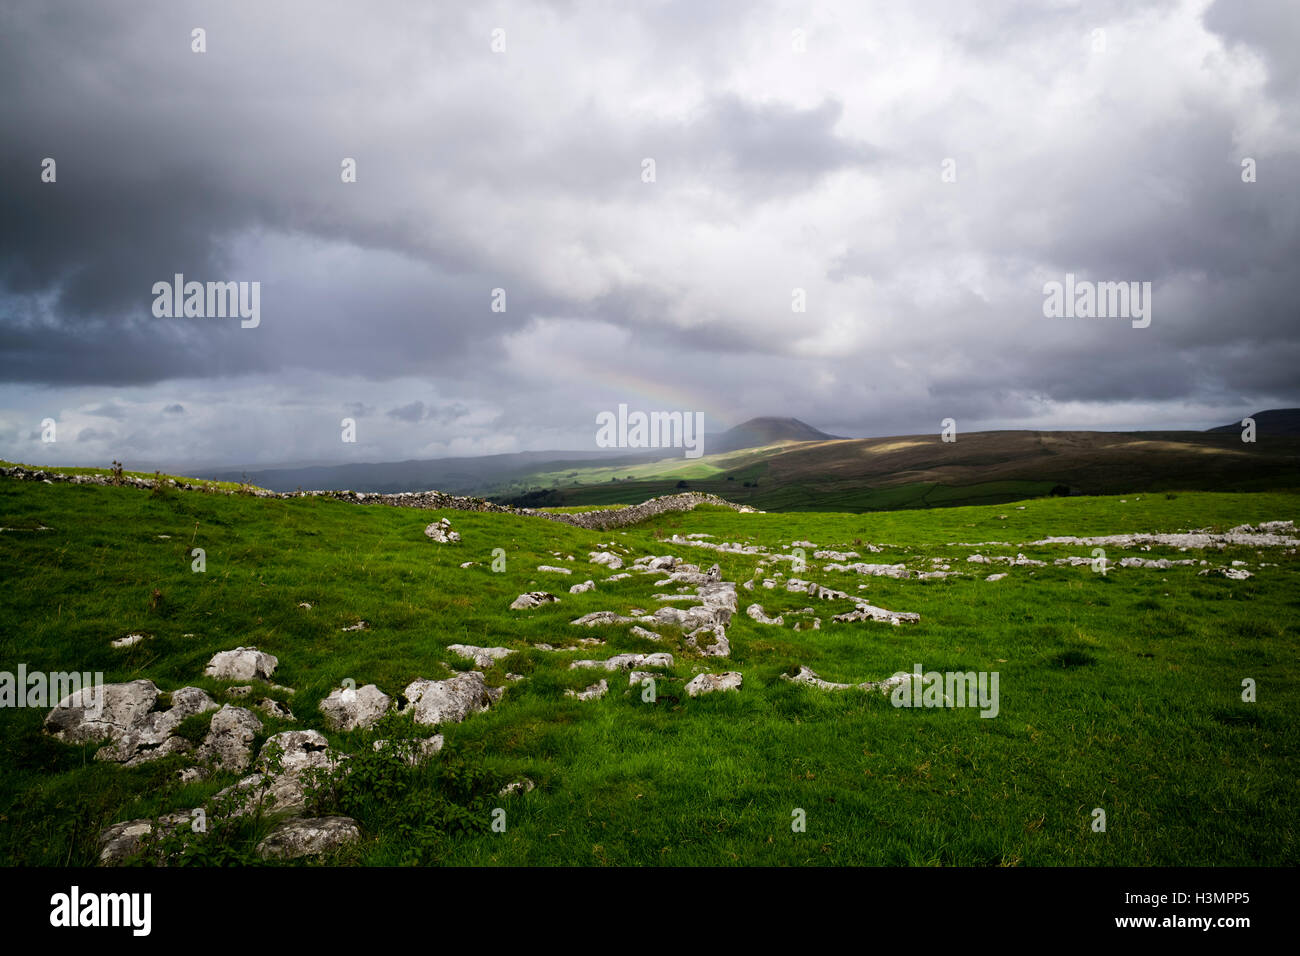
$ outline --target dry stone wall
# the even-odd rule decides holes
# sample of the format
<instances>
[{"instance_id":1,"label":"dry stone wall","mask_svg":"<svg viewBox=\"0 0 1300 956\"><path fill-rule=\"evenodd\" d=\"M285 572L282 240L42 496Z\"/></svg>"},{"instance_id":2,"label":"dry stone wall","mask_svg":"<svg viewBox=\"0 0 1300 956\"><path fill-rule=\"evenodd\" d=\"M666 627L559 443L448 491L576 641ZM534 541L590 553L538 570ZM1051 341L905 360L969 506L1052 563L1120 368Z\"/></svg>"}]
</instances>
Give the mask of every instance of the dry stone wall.
<instances>
[{"instance_id":1,"label":"dry stone wall","mask_svg":"<svg viewBox=\"0 0 1300 956\"><path fill-rule=\"evenodd\" d=\"M338 490L297 491L280 493L259 489L248 490L220 489L208 484L161 479L162 486L176 490L223 494L243 494L255 497L287 499L303 497L323 497L351 503L436 510L445 509L464 511L504 513L541 518L593 530L603 530L635 524L662 513L688 511L702 505L720 506L744 513L754 513L755 509L734 503L712 494L688 492L657 497L630 507L572 513L549 512L499 505L481 498L451 495L434 490L385 494ZM126 476L118 478L106 475L81 475L13 466L0 468L0 476L16 480L128 487L152 490L159 480Z\"/></svg>"}]
</instances>

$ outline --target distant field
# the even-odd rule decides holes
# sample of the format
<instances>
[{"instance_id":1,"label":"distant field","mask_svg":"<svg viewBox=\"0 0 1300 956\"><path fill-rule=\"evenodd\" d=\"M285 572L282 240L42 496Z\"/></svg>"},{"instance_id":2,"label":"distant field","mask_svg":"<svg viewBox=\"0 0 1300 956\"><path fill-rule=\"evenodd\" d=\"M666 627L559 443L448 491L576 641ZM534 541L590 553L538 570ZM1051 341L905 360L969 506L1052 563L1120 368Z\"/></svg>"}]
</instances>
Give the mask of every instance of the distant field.
<instances>
[{"instance_id":1,"label":"distant field","mask_svg":"<svg viewBox=\"0 0 1300 956\"><path fill-rule=\"evenodd\" d=\"M256 488L253 485L239 482L219 481L184 477L156 472L142 472L123 469L120 476L126 477L152 480L156 478L184 482L217 490L233 491L242 488ZM0 460L0 467L12 467L17 466L33 470L42 469L49 472L71 475L87 475L110 476L113 471L109 468L63 466L45 467Z\"/></svg>"},{"instance_id":2,"label":"distant field","mask_svg":"<svg viewBox=\"0 0 1300 956\"><path fill-rule=\"evenodd\" d=\"M1097 495L1169 491L1276 491L1300 489L1300 439L1285 435L1245 443L1233 432L1054 432L1010 431L963 434L949 444L936 435L783 443L693 459L678 456L628 467L574 467L529 475L519 483L533 489L552 489L546 502L559 505L630 503L679 490L679 483L767 511L836 511L857 512L1002 503L1051 493ZM498 495L499 501L519 501L517 489Z\"/></svg>"},{"instance_id":3,"label":"distant field","mask_svg":"<svg viewBox=\"0 0 1300 956\"><path fill-rule=\"evenodd\" d=\"M363 842L328 860L340 864L733 865L737 864L1090 865L1297 865L1297 781L1300 777L1300 561L1284 549L1110 551L1110 555L1244 562L1254 576L1243 582L1197 575L1198 568L1092 570L1049 563L1091 548L1022 544L1049 535L1181 530L1300 518L1300 495L1191 493L1032 499L1021 503L866 513L738 514L721 508L665 516L622 531L597 532L515 515L360 506L322 499L282 500L0 480L0 670L102 670L110 682L149 677L165 691L197 685L223 702L226 684L201 676L214 652L249 644L280 657L275 679L297 693L271 692L297 716L296 724L263 716L263 734L310 726L351 754L371 753L371 735L328 731L315 705L347 677L397 696L410 681L470 668L447 644L503 645L517 652L484 672L506 695L488 711L441 729L447 746L426 766L397 773L347 808L363 827ZM110 823L199 806L238 775L181 784L182 755L126 770L41 734L44 709L0 708L0 863L53 866L94 864L97 833ZM666 537L693 533L787 549L795 540L863 554L859 560L930 570L938 557L965 577L919 582L828 571L813 557L803 576L890 610L919 612L919 625L831 622L851 605L773 589L742 590L727 660L699 658L670 627L659 643L632 636L625 625L576 628L568 622L591 611L659 607L657 574L614 581L587 554L612 545L634 556L674 554L740 583L754 578L758 558L666 543ZM920 662L926 669L999 672L1002 702L996 719L965 709L898 709L880 693L819 691L782 680L804 665L831 681L880 680ZM570 661L630 651L673 653L654 705L628 689L626 675L569 669ZM220 835L196 862L247 863L272 821L255 820ZM688 699L682 686L698 670L742 672L742 690ZM814 604L820 631L762 625L744 615L750 600L774 616ZM421 533L428 522L445 514L463 537L459 545L434 545ZM537 588L559 594L561 602L521 613L506 608L519 593ZM1047 560L1043 569L969 564L975 552ZM602 701L565 698L601 677L611 684ZM497 797L500 786L525 775L538 787L524 796ZM989 498L1026 490L1013 482L980 490ZM148 639L117 651L108 642L134 632ZM206 572L191 571L191 547L206 549ZM920 499L932 505L952 492L932 483ZM491 832L489 812L506 809L507 831ZM1243 678L1258 682L1258 702L1241 701ZM589 577L597 590L571 596L567 587ZM1092 831L1094 808L1106 810L1106 832ZM794 810L806 812L807 832L791 831ZM490 570L495 548L507 555L503 573ZM541 564L569 566L570 577L536 570ZM603 646L577 646L577 637L603 638Z\"/></svg>"}]
</instances>

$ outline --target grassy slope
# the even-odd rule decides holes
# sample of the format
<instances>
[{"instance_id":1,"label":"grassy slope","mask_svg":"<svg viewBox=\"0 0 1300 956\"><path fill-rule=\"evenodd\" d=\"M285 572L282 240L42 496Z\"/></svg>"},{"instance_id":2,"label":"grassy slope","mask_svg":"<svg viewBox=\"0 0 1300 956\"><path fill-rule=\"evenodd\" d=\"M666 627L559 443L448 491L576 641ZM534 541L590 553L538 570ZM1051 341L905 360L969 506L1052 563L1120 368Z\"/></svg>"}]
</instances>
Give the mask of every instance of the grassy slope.
<instances>
[{"instance_id":1,"label":"grassy slope","mask_svg":"<svg viewBox=\"0 0 1300 956\"><path fill-rule=\"evenodd\" d=\"M1005 431L962 434L956 442L946 444L936 435L778 444L692 460L680 456L627 468L578 468L529 476L530 487L556 488L562 504L632 503L674 490L678 480L687 480L693 489L716 493L764 510L861 511L1003 503L1046 493L1059 484L1090 495L1190 490L1217 491L1262 491L1300 488L1300 438L1267 435L1254 444L1242 443L1237 433L1153 432L1136 433Z\"/></svg>"},{"instance_id":2,"label":"grassy slope","mask_svg":"<svg viewBox=\"0 0 1300 956\"><path fill-rule=\"evenodd\" d=\"M662 645L630 637L623 626L580 630L567 621L591 610L654 607L655 575L602 584L609 572L584 561L597 542L614 540L641 553L676 553L742 582L754 573L755 559L661 544L655 536L698 531L775 546L800 539L852 549L855 537L889 546L872 562L952 557L958 570L972 549L946 547L949 541L1022 541L1053 534L1185 529L1300 516L1294 495L1193 495L1030 501L1025 509L982 507L896 513L743 515L711 508L604 534L513 516L448 512L464 539L459 546L433 546L421 533L430 513L311 500L286 501L0 481L0 525L10 529L0 533L0 669L102 670L110 682L148 676L166 690L192 683L220 697L221 685L200 676L214 651L251 643L281 658L276 680L298 690L288 701L304 726L324 728L314 704L347 676L397 695L410 680L469 666L444 650L451 643L512 646L522 650L487 673L500 685L507 670L525 675L491 711L445 729L447 747L437 762L464 761L499 783L525 773L539 783L531 795L490 800L508 810L508 831L446 834L418 857L424 862L622 864L834 863L995 864L1295 864L1300 687L1296 556L1224 552L1215 561L1248 560L1258 575L1245 583L1196 576L1195 570L1012 569L1008 579L925 582L852 577L814 570L804 574L888 608L921 612L918 627L830 624L831 605L818 604L823 630L799 632L756 624L740 614L731 627L732 666L745 674L742 692L689 700L680 688L699 665L670 628ZM233 777L180 787L169 760L130 771L93 761L93 748L70 748L39 735L43 711L0 710L0 861L41 864L93 863L95 832L110 822L198 804ZM997 670L1001 675L1001 716L988 720L969 710L899 710L877 695L830 694L788 685L778 675L802 663L832 681L879 679L919 661L926 669ZM606 700L582 703L562 696L605 675L566 669L573 658L672 650L678 667L650 706L614 675ZM390 863L411 859L407 836L377 813L367 824L367 841L337 862ZM537 586L561 594L562 603L523 613L505 610L514 595ZM531 642L561 644L592 633L609 645L561 655L528 649ZM813 602L762 588L753 594L773 614ZM536 572L555 549L575 555L572 578ZM114 652L107 642L134 631L151 637L136 648ZM1259 703L1240 702L1242 677L1259 681ZM190 572L190 546L206 548L207 573ZM1088 828L1094 806L1108 811L1107 833ZM360 750L363 735L328 734L337 745ZM794 808L807 810L807 833L790 832ZM567 586L591 576L597 591L569 596ZM506 573L490 572L491 550L508 553ZM1025 549L1043 559L1089 549ZM366 632L341 632L360 617L371 624ZM292 726L265 719L267 734Z\"/></svg>"}]
</instances>

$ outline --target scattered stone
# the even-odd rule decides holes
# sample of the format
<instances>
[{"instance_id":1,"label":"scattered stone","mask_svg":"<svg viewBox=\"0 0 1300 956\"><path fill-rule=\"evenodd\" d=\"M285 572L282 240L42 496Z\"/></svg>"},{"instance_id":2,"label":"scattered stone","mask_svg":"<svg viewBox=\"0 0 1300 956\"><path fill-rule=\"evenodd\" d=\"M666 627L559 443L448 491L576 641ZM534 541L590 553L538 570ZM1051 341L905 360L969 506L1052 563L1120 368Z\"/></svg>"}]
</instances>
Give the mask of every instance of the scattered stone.
<instances>
[{"instance_id":1,"label":"scattered stone","mask_svg":"<svg viewBox=\"0 0 1300 956\"><path fill-rule=\"evenodd\" d=\"M849 572L864 575L895 578L900 579L908 578L910 573L904 564L897 564L891 565L864 563L843 564L839 563L832 563L824 566L824 570L829 571Z\"/></svg>"},{"instance_id":2,"label":"scattered stone","mask_svg":"<svg viewBox=\"0 0 1300 956\"><path fill-rule=\"evenodd\" d=\"M614 656L603 661L589 660L574 661L570 665L570 669L591 668L601 668L609 671L620 670L628 670L634 667L654 668L671 668L673 664L673 656L667 653L642 654L628 653Z\"/></svg>"},{"instance_id":3,"label":"scattered stone","mask_svg":"<svg viewBox=\"0 0 1300 956\"><path fill-rule=\"evenodd\" d=\"M623 567L623 561L621 557L609 551L601 551L599 552L589 552L590 563L601 565L616 571Z\"/></svg>"},{"instance_id":4,"label":"scattered stone","mask_svg":"<svg viewBox=\"0 0 1300 956\"><path fill-rule=\"evenodd\" d=\"M285 731L274 735L263 744L255 766L256 772L217 794L212 800L218 809L229 808L233 815L239 816L252 812L260 805L262 812L299 811L305 807L307 771L328 771L336 765L338 759L330 750L327 739L316 730ZM278 755L279 772L272 772L273 755Z\"/></svg>"},{"instance_id":5,"label":"scattered stone","mask_svg":"<svg viewBox=\"0 0 1300 956\"><path fill-rule=\"evenodd\" d=\"M1243 568L1221 567L1219 568L1209 568L1199 571L1197 575L1204 576L1210 575L1219 576L1232 580L1244 580L1253 576L1253 573Z\"/></svg>"},{"instance_id":6,"label":"scattered stone","mask_svg":"<svg viewBox=\"0 0 1300 956\"><path fill-rule=\"evenodd\" d=\"M70 744L105 743L96 754L96 759L127 763L132 766L173 753L183 752L192 749L189 742L172 734L186 717L217 708L217 704L201 689L190 687L180 689L171 695L171 708L155 711L159 696L158 688L150 680L138 680L128 683L84 688L64 698L46 717L43 729L58 739Z\"/></svg>"},{"instance_id":7,"label":"scattered stone","mask_svg":"<svg viewBox=\"0 0 1300 956\"><path fill-rule=\"evenodd\" d=\"M585 592L595 590L596 586L594 580L590 580L571 586L569 590L571 594L576 594Z\"/></svg>"},{"instance_id":8,"label":"scattered stone","mask_svg":"<svg viewBox=\"0 0 1300 956\"><path fill-rule=\"evenodd\" d=\"M441 681L417 680L408 685L403 694L406 704L400 708L402 713L411 712L418 723L431 726L449 723L459 723L471 714L486 711L502 694L503 690L488 687L482 674L476 671L469 671Z\"/></svg>"},{"instance_id":9,"label":"scattered stone","mask_svg":"<svg viewBox=\"0 0 1300 956\"><path fill-rule=\"evenodd\" d=\"M270 698L261 698L254 706L261 711L271 717L287 721L295 721L296 719L287 706L280 702Z\"/></svg>"},{"instance_id":10,"label":"scattered stone","mask_svg":"<svg viewBox=\"0 0 1300 956\"><path fill-rule=\"evenodd\" d=\"M992 582L1000 580L1009 576L1005 573L995 573L987 576L985 579L988 582Z\"/></svg>"},{"instance_id":11,"label":"scattered stone","mask_svg":"<svg viewBox=\"0 0 1300 956\"><path fill-rule=\"evenodd\" d=\"M584 701L598 699L606 695L608 691L608 684L606 680L602 679L596 683L590 685L582 691L566 690L565 694L569 697L573 697Z\"/></svg>"},{"instance_id":12,"label":"scattered stone","mask_svg":"<svg viewBox=\"0 0 1300 956\"><path fill-rule=\"evenodd\" d=\"M750 618L760 623L778 626L783 626L784 620L783 614L773 618L768 616L760 604L755 603L748 606L746 613Z\"/></svg>"},{"instance_id":13,"label":"scattered stone","mask_svg":"<svg viewBox=\"0 0 1300 956\"><path fill-rule=\"evenodd\" d=\"M1204 531L1172 533L1139 533L1086 537L1056 536L1026 543L1030 546L1055 545L1133 547L1151 545L1193 549L1223 548L1228 546L1251 547L1294 547L1300 545L1300 540L1290 536L1295 528L1288 522L1268 522L1254 529L1247 525L1239 526L1221 534Z\"/></svg>"},{"instance_id":14,"label":"scattered stone","mask_svg":"<svg viewBox=\"0 0 1300 956\"><path fill-rule=\"evenodd\" d=\"M313 606L309 603L305 602L300 602L297 606L298 608L310 610Z\"/></svg>"},{"instance_id":15,"label":"scattered stone","mask_svg":"<svg viewBox=\"0 0 1300 956\"><path fill-rule=\"evenodd\" d=\"M502 647L481 647L472 645L454 644L448 646L447 650L463 658L472 660L477 667L486 669L492 667L498 661L514 653L514 650Z\"/></svg>"},{"instance_id":16,"label":"scattered stone","mask_svg":"<svg viewBox=\"0 0 1300 956\"><path fill-rule=\"evenodd\" d=\"M392 707L392 699L372 683L359 688L345 687L334 688L319 705L319 710L323 713L327 726L334 730L345 731L370 728Z\"/></svg>"},{"instance_id":17,"label":"scattered stone","mask_svg":"<svg viewBox=\"0 0 1300 956\"><path fill-rule=\"evenodd\" d=\"M356 624L342 628L342 632L352 632L364 630L368 628L368 623L363 620L359 620Z\"/></svg>"},{"instance_id":18,"label":"scattered stone","mask_svg":"<svg viewBox=\"0 0 1300 956\"><path fill-rule=\"evenodd\" d=\"M525 777L507 784L500 790L498 795L503 797L518 794L525 794L535 789L535 783L530 779Z\"/></svg>"},{"instance_id":19,"label":"scattered stone","mask_svg":"<svg viewBox=\"0 0 1300 956\"><path fill-rule=\"evenodd\" d=\"M634 626L629 630L632 636L654 641L661 641L661 636L655 632L639 626Z\"/></svg>"},{"instance_id":20,"label":"scattered stone","mask_svg":"<svg viewBox=\"0 0 1300 956\"><path fill-rule=\"evenodd\" d=\"M859 604L854 611L833 616L833 621L845 623L870 620L889 623L896 626L902 623L920 623L920 614L913 612L894 612L867 604Z\"/></svg>"},{"instance_id":21,"label":"scattered stone","mask_svg":"<svg viewBox=\"0 0 1300 956\"><path fill-rule=\"evenodd\" d=\"M250 710L226 704L213 716L208 733L196 752L196 758L202 763L211 765L219 769L237 772L246 770L252 758L252 742L263 727L262 723Z\"/></svg>"},{"instance_id":22,"label":"scattered stone","mask_svg":"<svg viewBox=\"0 0 1300 956\"><path fill-rule=\"evenodd\" d=\"M429 524L424 531L425 535L434 542L441 544L456 543L461 540L459 533L451 530L450 518L444 517L437 522Z\"/></svg>"},{"instance_id":23,"label":"scattered stone","mask_svg":"<svg viewBox=\"0 0 1300 956\"><path fill-rule=\"evenodd\" d=\"M813 671L807 667L801 666L798 673L793 676L783 674L782 678L788 681L824 690L833 691L856 689L867 691L877 690L887 693L900 684L910 679L911 675L900 673L878 682L869 681L856 684L828 682L822 679Z\"/></svg>"},{"instance_id":24,"label":"scattered stone","mask_svg":"<svg viewBox=\"0 0 1300 956\"><path fill-rule=\"evenodd\" d=\"M511 604L510 609L516 610L533 608L549 602L558 602L559 600L555 595L542 591L534 591L519 595Z\"/></svg>"},{"instance_id":25,"label":"scattered stone","mask_svg":"<svg viewBox=\"0 0 1300 956\"><path fill-rule=\"evenodd\" d=\"M610 611L600 611L590 613L572 621L572 625L591 627L610 624L622 624L631 622L633 618L622 616Z\"/></svg>"},{"instance_id":26,"label":"scattered stone","mask_svg":"<svg viewBox=\"0 0 1300 956\"><path fill-rule=\"evenodd\" d=\"M157 828L159 840L184 826L192 826L193 817L190 812L180 811L164 815L156 819L140 819L121 822L105 828L98 837L99 855L99 864L103 866L115 866L141 853Z\"/></svg>"},{"instance_id":27,"label":"scattered stone","mask_svg":"<svg viewBox=\"0 0 1300 956\"><path fill-rule=\"evenodd\" d=\"M431 737L419 740L412 740L408 739L399 741L399 745L406 749L406 763L411 766L416 766L439 753L444 745L444 737L440 733ZM376 752L383 750L389 745L389 741L384 739L374 741L373 748Z\"/></svg>"},{"instance_id":28,"label":"scattered stone","mask_svg":"<svg viewBox=\"0 0 1300 956\"><path fill-rule=\"evenodd\" d=\"M724 627L719 624L711 624L696 629L688 635L685 643L688 648L698 651L702 656L713 657L729 657L730 647Z\"/></svg>"},{"instance_id":29,"label":"scattered stone","mask_svg":"<svg viewBox=\"0 0 1300 956\"><path fill-rule=\"evenodd\" d=\"M205 669L205 676L220 680L245 680L254 679L269 680L279 663L275 656L260 651L255 647L239 647L233 650L218 652L211 660Z\"/></svg>"},{"instance_id":30,"label":"scattered stone","mask_svg":"<svg viewBox=\"0 0 1300 956\"><path fill-rule=\"evenodd\" d=\"M612 582L620 580L633 576L629 573L624 572L612 575L607 580L607 582Z\"/></svg>"},{"instance_id":31,"label":"scattered stone","mask_svg":"<svg viewBox=\"0 0 1300 956\"><path fill-rule=\"evenodd\" d=\"M226 692L228 696L235 697L244 697L249 695L252 691L252 685L244 685L240 686L234 686L227 688Z\"/></svg>"},{"instance_id":32,"label":"scattered stone","mask_svg":"<svg viewBox=\"0 0 1300 956\"><path fill-rule=\"evenodd\" d=\"M786 591L793 593L806 593L822 600L847 600L850 596L844 592L829 588L814 582L806 581L796 578L791 578L786 583Z\"/></svg>"},{"instance_id":33,"label":"scattered stone","mask_svg":"<svg viewBox=\"0 0 1300 956\"><path fill-rule=\"evenodd\" d=\"M262 859L294 859L325 854L359 841L361 837L360 827L354 819L343 816L329 816L316 818L295 818L280 824L257 846L256 852Z\"/></svg>"},{"instance_id":34,"label":"scattered stone","mask_svg":"<svg viewBox=\"0 0 1300 956\"><path fill-rule=\"evenodd\" d=\"M685 686L686 693L692 697L717 691L735 691L740 689L743 683L743 678L740 672L726 672L718 674L701 673L694 678Z\"/></svg>"},{"instance_id":35,"label":"scattered stone","mask_svg":"<svg viewBox=\"0 0 1300 956\"><path fill-rule=\"evenodd\" d=\"M125 637L115 640L111 642L111 647L116 648L128 648L136 645L145 639L144 635L138 634L132 634Z\"/></svg>"},{"instance_id":36,"label":"scattered stone","mask_svg":"<svg viewBox=\"0 0 1300 956\"><path fill-rule=\"evenodd\" d=\"M566 575L570 575L573 571L571 569L553 566L542 565L536 569L540 572L545 572L558 573Z\"/></svg>"}]
</instances>

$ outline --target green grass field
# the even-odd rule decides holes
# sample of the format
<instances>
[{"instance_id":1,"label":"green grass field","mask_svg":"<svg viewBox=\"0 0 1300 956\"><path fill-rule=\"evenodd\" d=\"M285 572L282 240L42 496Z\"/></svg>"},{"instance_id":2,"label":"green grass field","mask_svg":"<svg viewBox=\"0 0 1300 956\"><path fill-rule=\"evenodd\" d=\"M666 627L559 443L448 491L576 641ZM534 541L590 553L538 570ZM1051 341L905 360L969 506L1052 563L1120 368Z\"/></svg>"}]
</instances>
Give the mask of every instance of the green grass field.
<instances>
[{"instance_id":1,"label":"green grass field","mask_svg":"<svg viewBox=\"0 0 1300 956\"><path fill-rule=\"evenodd\" d=\"M350 753L370 751L368 734L327 732L316 704L347 677L397 696L410 681L472 666L444 648L456 642L518 649L485 673L507 692L490 710L444 729L446 748L423 768L359 777L344 806L363 825L364 841L327 860L331 864L828 865L1295 865L1300 745L1300 563L1283 549L1188 552L1158 548L1109 554L1244 561L1255 576L1244 582L1198 576L1195 569L1008 568L966 564L973 550L1050 560L1090 548L1017 546L1048 535L1190 530L1300 517L1300 498L1289 494L1191 494L1025 500L1023 510L1003 505L870 513L741 514L713 508L662 517L622 531L594 532L536 518L353 505L321 499L288 500L0 480L0 670L102 671L109 682L149 678L165 691L198 685L223 702L225 684L201 676L214 652L251 644L281 659L275 678L298 723L263 718L264 734L310 726ZM728 661L695 657L671 627L658 643L629 636L627 625L581 629L568 622L589 611L658 607L654 574L614 581L586 555L611 540L634 556L672 553L739 583L754 577L756 558L664 543L663 537L696 532L777 548L805 538L820 547L863 551L861 560L927 570L938 556L967 577L923 582L824 572L817 560L801 575L895 611L920 612L920 625L831 624L830 615L852 607L776 590L740 590ZM95 746L69 747L40 733L45 710L0 709L0 863L31 865L93 865L98 831L114 822L197 806L238 777L227 773L181 785L179 756L130 769L93 760ZM1001 713L989 720L970 709L899 709L880 693L815 691L780 679L803 664L831 681L879 680L920 662L926 670L998 671ZM567 668L570 660L669 650L677 663L650 704L621 675ZM245 862L272 821L252 820L219 837L225 845L197 862ZM764 626L744 616L751 600L773 615L812 605L823 620L820 631ZM698 670L743 672L741 691L688 699L681 687ZM519 613L506 608L518 593L550 589L562 602ZM431 544L422 528L445 514L463 537L458 545ZM609 696L584 703L563 693L608 677ZM559 654L534 649L533 642L567 645L589 635L608 643ZM538 783L528 795L496 797L498 788L523 775ZM148 640L117 651L108 642L134 632ZM1242 702L1242 679L1257 681L1258 702ZM206 572L191 571L193 547L206 549ZM570 577L536 571L542 563L573 567ZM567 587L590 577L598 589L571 596ZM505 833L488 826L494 808L506 810ZM1011 547L951 547L948 543L993 540ZM490 570L494 548L507 553L505 572ZM1093 808L1105 809L1106 831L1093 832ZM792 832L792 814L804 810L807 832ZM856 540L885 548L868 555Z\"/></svg>"}]
</instances>

